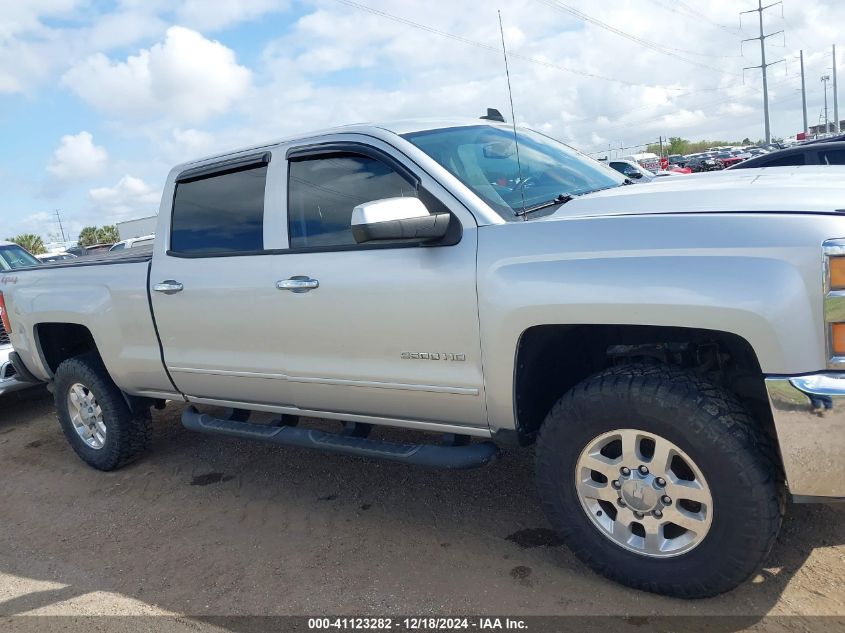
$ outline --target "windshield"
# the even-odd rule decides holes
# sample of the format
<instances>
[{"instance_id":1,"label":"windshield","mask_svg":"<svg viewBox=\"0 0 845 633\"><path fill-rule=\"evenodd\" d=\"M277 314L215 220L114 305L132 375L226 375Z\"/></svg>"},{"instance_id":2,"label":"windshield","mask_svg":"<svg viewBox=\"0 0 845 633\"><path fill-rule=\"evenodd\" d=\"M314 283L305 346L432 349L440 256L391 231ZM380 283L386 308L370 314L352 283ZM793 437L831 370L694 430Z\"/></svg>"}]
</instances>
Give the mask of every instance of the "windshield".
<instances>
[{"instance_id":1,"label":"windshield","mask_svg":"<svg viewBox=\"0 0 845 633\"><path fill-rule=\"evenodd\" d=\"M41 262L18 245L0 246L0 270L9 270L24 267L39 265Z\"/></svg>"},{"instance_id":2,"label":"windshield","mask_svg":"<svg viewBox=\"0 0 845 633\"><path fill-rule=\"evenodd\" d=\"M578 195L623 184L626 180L621 175L559 142L538 133L523 129L517 131L520 173L513 131L486 125L433 130L407 134L402 136L430 156L505 218L510 219L523 208L523 194L525 208L551 201L560 196Z\"/></svg>"}]
</instances>

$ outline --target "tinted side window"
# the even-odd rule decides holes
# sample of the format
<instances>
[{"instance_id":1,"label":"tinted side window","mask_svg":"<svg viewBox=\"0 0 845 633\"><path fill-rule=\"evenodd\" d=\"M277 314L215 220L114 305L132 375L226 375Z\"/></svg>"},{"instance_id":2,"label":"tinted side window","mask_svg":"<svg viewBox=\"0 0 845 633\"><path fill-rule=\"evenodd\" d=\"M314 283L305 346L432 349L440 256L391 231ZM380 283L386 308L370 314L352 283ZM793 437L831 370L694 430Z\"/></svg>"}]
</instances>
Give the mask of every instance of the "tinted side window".
<instances>
[{"instance_id":1,"label":"tinted side window","mask_svg":"<svg viewBox=\"0 0 845 633\"><path fill-rule=\"evenodd\" d=\"M845 165L845 150L829 150L825 151L821 151L819 155L819 164L836 165Z\"/></svg>"},{"instance_id":2,"label":"tinted side window","mask_svg":"<svg viewBox=\"0 0 845 633\"><path fill-rule=\"evenodd\" d=\"M381 161L359 154L339 154L325 157L291 161L289 167L288 203L290 248L343 246L356 244L351 232L351 216L354 207L365 202L394 197L416 197L417 193L414 186Z\"/></svg>"},{"instance_id":3,"label":"tinted side window","mask_svg":"<svg viewBox=\"0 0 845 633\"><path fill-rule=\"evenodd\" d=\"M176 188L171 231L171 250L182 253L205 253L254 251L263 249L263 230L264 196L267 171L266 165L178 183Z\"/></svg>"},{"instance_id":4,"label":"tinted side window","mask_svg":"<svg viewBox=\"0 0 845 633\"><path fill-rule=\"evenodd\" d=\"M791 154L786 156L778 157L773 158L758 165L760 167L791 166L798 166L806 164L805 154Z\"/></svg>"}]
</instances>

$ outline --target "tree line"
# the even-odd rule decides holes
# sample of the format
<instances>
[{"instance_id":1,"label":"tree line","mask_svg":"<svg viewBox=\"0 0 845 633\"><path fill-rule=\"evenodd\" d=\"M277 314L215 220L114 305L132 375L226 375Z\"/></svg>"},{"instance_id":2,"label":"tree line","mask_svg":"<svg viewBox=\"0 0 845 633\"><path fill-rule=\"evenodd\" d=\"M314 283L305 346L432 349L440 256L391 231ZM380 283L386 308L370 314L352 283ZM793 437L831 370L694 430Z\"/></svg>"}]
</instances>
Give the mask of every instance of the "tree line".
<instances>
[{"instance_id":1,"label":"tree line","mask_svg":"<svg viewBox=\"0 0 845 633\"><path fill-rule=\"evenodd\" d=\"M118 231L116 225L106 225L101 227L91 226L84 227L79 233L78 244L83 247L98 244L111 244L120 241ZM29 233L25 233L13 237L7 238L7 241L15 243L21 246L31 253L35 255L46 253L47 250L42 238L35 234Z\"/></svg>"},{"instance_id":2,"label":"tree line","mask_svg":"<svg viewBox=\"0 0 845 633\"><path fill-rule=\"evenodd\" d=\"M731 146L746 146L754 144L765 144L765 141L761 139L754 143L747 137L740 141L711 140L697 141L694 142L680 137L669 137L668 142L664 142L662 148L664 154L673 155L677 154L680 155L703 152L712 147ZM659 154L661 150L660 143L652 143L647 146L647 152Z\"/></svg>"}]
</instances>

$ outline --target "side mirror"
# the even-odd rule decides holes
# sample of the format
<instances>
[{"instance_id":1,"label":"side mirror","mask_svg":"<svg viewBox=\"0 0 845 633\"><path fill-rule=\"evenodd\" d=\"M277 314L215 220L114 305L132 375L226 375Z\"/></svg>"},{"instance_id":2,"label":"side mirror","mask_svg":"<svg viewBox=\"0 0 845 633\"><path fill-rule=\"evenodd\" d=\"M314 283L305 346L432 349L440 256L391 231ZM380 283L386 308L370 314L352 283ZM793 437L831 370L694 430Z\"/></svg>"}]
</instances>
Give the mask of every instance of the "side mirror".
<instances>
[{"instance_id":1,"label":"side mirror","mask_svg":"<svg viewBox=\"0 0 845 633\"><path fill-rule=\"evenodd\" d=\"M351 219L351 231L357 243L364 243L372 241L394 241L401 240L432 241L445 237L452 217L449 213L430 214L423 203L418 198L408 197L399 197L371 201L354 207Z\"/></svg>"}]
</instances>

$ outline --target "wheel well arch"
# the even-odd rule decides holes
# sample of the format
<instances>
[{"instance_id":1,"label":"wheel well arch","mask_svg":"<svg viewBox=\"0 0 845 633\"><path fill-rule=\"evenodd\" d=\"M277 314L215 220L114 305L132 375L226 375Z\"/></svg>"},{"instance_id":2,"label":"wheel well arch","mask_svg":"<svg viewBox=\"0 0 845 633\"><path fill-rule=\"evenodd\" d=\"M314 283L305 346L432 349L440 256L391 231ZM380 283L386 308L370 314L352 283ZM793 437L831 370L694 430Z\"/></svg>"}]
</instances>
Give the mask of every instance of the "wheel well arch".
<instances>
[{"instance_id":1,"label":"wheel well arch","mask_svg":"<svg viewBox=\"0 0 845 633\"><path fill-rule=\"evenodd\" d=\"M84 325L74 323L54 322L46 322L35 325L35 339L44 364L49 370L54 375L58 367L64 360L88 352L98 350L91 331Z\"/></svg>"},{"instance_id":2,"label":"wheel well arch","mask_svg":"<svg viewBox=\"0 0 845 633\"><path fill-rule=\"evenodd\" d=\"M773 438L775 433L762 370L752 346L746 339L730 332L680 327L629 325L540 325L529 328L521 334L516 349L514 373L514 413L520 444L531 444L547 413L561 396L587 377L612 365L635 360L650 360L691 369L732 392Z\"/></svg>"}]
</instances>

